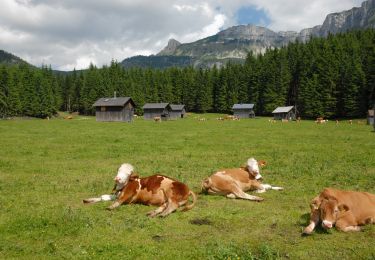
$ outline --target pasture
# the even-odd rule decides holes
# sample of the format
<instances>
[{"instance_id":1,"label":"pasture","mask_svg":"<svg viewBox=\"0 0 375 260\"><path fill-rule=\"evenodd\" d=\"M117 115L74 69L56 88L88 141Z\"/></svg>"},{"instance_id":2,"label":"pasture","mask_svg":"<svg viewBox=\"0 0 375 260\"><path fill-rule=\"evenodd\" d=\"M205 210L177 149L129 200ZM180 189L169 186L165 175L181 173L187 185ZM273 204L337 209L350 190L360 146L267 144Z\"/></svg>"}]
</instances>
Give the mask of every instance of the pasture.
<instances>
[{"instance_id":1,"label":"pasture","mask_svg":"<svg viewBox=\"0 0 375 260\"><path fill-rule=\"evenodd\" d=\"M375 192L375 134L372 127L362 124L343 122L337 125L333 122L319 125L311 121L272 123L266 118L235 121L218 121L214 119L221 115L199 115L209 120L199 121L193 115L186 119L159 123L137 119L132 123L96 123L95 118L76 117L72 120L55 119L51 120L9 120L0 122L0 258L20 258L29 259L54 258L149 259L375 259L375 225L364 227L362 232L347 233L317 229L312 236L302 237L301 232L308 222L310 200L326 187ZM111 212L104 210L111 202L105 202L92 205L83 205L82 199L110 192L113 186L113 179L121 163L130 162L142 177L162 173L186 183L197 194L200 190L201 180L220 168L238 167L250 157L266 160L269 164L261 170L266 183L284 187L284 191L270 191L258 195L266 199L260 203L241 200L233 200L218 196L199 195L195 208L186 212L176 212L165 218L149 218L144 215L153 208L141 205L124 205Z\"/></svg>"}]
</instances>

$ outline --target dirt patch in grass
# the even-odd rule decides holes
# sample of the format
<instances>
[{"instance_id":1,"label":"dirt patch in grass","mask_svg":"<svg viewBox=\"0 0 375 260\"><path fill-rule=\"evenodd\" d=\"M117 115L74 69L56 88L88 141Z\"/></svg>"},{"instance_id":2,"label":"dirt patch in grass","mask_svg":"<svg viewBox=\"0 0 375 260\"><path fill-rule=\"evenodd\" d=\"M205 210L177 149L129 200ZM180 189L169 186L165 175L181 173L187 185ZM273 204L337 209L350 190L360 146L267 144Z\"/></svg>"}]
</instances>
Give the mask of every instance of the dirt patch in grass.
<instances>
[{"instance_id":1,"label":"dirt patch in grass","mask_svg":"<svg viewBox=\"0 0 375 260\"><path fill-rule=\"evenodd\" d=\"M210 219L204 218L197 218L190 220L189 223L195 225L211 225L213 224L212 221L208 220Z\"/></svg>"}]
</instances>

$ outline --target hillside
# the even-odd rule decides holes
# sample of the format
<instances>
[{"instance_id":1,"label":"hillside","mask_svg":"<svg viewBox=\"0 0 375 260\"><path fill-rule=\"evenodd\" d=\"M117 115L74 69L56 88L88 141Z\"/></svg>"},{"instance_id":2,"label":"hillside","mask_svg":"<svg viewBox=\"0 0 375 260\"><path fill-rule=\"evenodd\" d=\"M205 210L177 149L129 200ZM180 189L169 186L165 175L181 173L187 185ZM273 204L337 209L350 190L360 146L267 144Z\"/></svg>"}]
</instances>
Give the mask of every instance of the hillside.
<instances>
[{"instance_id":1,"label":"hillside","mask_svg":"<svg viewBox=\"0 0 375 260\"><path fill-rule=\"evenodd\" d=\"M132 57L124 60L122 64L127 67L144 67L163 68L173 66L186 66L186 57L190 57L192 65L196 67L211 67L214 65L220 66L231 60L243 62L249 52L258 53L264 53L267 48L279 48L297 40L301 42L306 42L312 37L326 37L329 33L334 34L351 30L358 29L375 28L375 0L369 0L362 3L361 7L357 7L342 12L329 14L326 18L322 25L318 25L311 28L304 29L299 32L291 31L275 32L267 28L253 25L244 25L234 26L220 32L215 35L190 43L183 44L173 39L170 40L165 48L155 56L142 56ZM162 57L157 63L153 62L158 56Z\"/></svg>"},{"instance_id":2,"label":"hillside","mask_svg":"<svg viewBox=\"0 0 375 260\"><path fill-rule=\"evenodd\" d=\"M0 50L0 64L11 65L24 64L28 64L27 62L16 56L3 50Z\"/></svg>"}]
</instances>

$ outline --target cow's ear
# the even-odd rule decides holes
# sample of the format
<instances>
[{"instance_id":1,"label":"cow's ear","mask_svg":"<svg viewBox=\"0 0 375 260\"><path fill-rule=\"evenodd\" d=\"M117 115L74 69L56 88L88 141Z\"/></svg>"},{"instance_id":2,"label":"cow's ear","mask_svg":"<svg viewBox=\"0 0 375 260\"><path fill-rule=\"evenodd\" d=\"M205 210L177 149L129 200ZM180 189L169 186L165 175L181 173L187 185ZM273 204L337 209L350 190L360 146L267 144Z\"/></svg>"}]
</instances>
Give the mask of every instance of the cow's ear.
<instances>
[{"instance_id":1,"label":"cow's ear","mask_svg":"<svg viewBox=\"0 0 375 260\"><path fill-rule=\"evenodd\" d=\"M321 203L321 200L318 198L314 198L311 202L310 206L311 210L318 210Z\"/></svg>"},{"instance_id":2,"label":"cow's ear","mask_svg":"<svg viewBox=\"0 0 375 260\"><path fill-rule=\"evenodd\" d=\"M340 204L338 207L339 210L343 212L349 211L349 209L350 209L348 205L344 204Z\"/></svg>"},{"instance_id":3,"label":"cow's ear","mask_svg":"<svg viewBox=\"0 0 375 260\"><path fill-rule=\"evenodd\" d=\"M263 160L259 160L258 163L258 165L262 167L266 165L267 163L267 162Z\"/></svg>"},{"instance_id":4,"label":"cow's ear","mask_svg":"<svg viewBox=\"0 0 375 260\"><path fill-rule=\"evenodd\" d=\"M139 178L139 175L138 174L133 172L130 176L129 179L129 180L133 180Z\"/></svg>"},{"instance_id":5,"label":"cow's ear","mask_svg":"<svg viewBox=\"0 0 375 260\"><path fill-rule=\"evenodd\" d=\"M328 201L337 201L336 197L333 196L329 194L327 194L324 196L324 200L325 199Z\"/></svg>"}]
</instances>

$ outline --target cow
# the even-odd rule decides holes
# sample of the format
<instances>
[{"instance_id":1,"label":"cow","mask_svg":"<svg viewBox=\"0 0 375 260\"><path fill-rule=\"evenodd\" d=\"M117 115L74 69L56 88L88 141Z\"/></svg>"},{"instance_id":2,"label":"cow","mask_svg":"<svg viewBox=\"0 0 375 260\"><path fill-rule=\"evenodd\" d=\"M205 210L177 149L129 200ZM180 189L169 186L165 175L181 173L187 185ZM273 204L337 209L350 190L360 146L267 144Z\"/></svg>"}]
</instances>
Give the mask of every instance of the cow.
<instances>
[{"instance_id":1,"label":"cow","mask_svg":"<svg viewBox=\"0 0 375 260\"><path fill-rule=\"evenodd\" d=\"M257 201L262 201L263 198L245 193L245 191L254 190L258 193L262 193L269 189L278 190L283 190L283 187L275 187L268 184L262 184L261 181L262 177L259 171L259 166L263 166L267 163L264 161L258 161L253 158L249 158L247 162L246 166L240 168L219 170L213 174L209 177L203 180L202 185L202 192L205 193L217 195L223 195L227 197L232 199L237 198L250 200Z\"/></svg>"},{"instance_id":2,"label":"cow","mask_svg":"<svg viewBox=\"0 0 375 260\"><path fill-rule=\"evenodd\" d=\"M367 224L375 223L375 195L365 192L345 191L329 188L325 188L319 195L312 200L310 207L311 208L310 221L309 225L304 229L303 234L307 235L311 234L320 221L322 226L325 229L330 229L334 226L339 230L344 232L353 231L359 231L361 230L360 226Z\"/></svg>"},{"instance_id":3,"label":"cow","mask_svg":"<svg viewBox=\"0 0 375 260\"><path fill-rule=\"evenodd\" d=\"M182 206L186 206L181 210L185 211L193 208L197 199L196 195L185 184L166 176L158 174L143 178L139 177L137 173L134 172L134 168L129 164L123 164L119 169L117 176L115 178L115 185L110 195L102 195L101 197L91 198L83 200L84 203L95 203L101 201L114 201L112 205L107 208L108 210L112 210L123 204L129 204L134 203L148 205L159 206L158 208L147 213L148 217L153 217L157 216L164 217L175 211ZM192 196L192 204L187 205L190 196Z\"/></svg>"}]
</instances>

